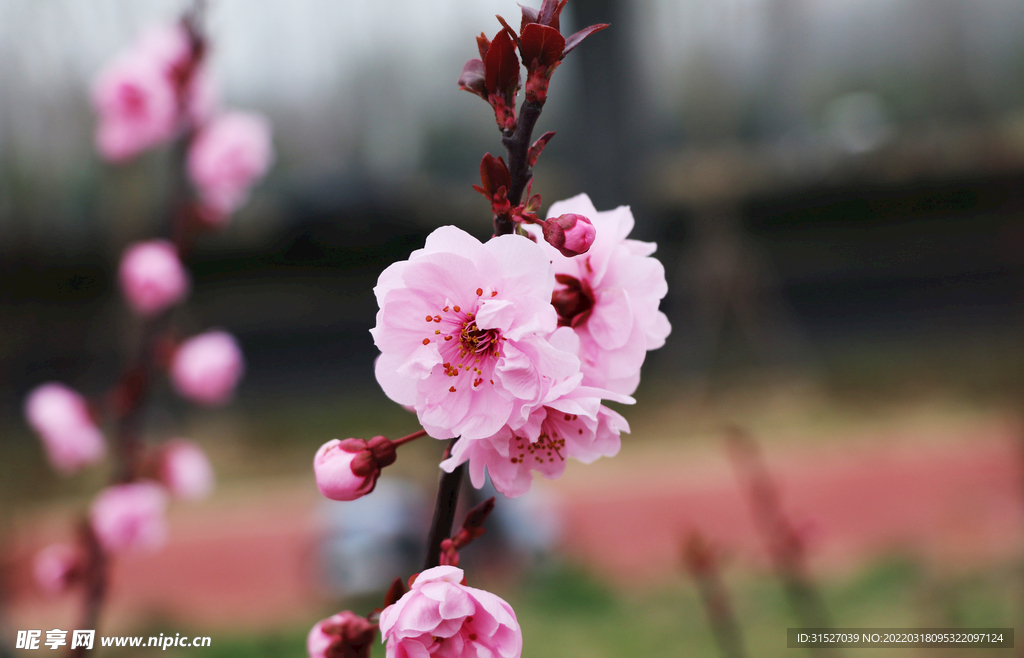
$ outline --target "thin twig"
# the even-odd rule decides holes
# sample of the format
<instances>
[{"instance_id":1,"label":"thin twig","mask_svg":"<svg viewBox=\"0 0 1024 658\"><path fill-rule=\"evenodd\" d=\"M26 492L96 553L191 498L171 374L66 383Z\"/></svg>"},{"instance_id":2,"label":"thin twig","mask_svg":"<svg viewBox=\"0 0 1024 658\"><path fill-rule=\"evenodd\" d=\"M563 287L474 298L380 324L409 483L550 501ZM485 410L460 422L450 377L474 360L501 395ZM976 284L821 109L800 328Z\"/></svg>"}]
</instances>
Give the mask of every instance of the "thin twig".
<instances>
[{"instance_id":1,"label":"thin twig","mask_svg":"<svg viewBox=\"0 0 1024 658\"><path fill-rule=\"evenodd\" d=\"M714 551L698 532L693 532L684 549L684 562L699 591L708 619L709 624L723 658L742 658L746 656L741 630L733 611L728 592L723 582Z\"/></svg>"}]
</instances>

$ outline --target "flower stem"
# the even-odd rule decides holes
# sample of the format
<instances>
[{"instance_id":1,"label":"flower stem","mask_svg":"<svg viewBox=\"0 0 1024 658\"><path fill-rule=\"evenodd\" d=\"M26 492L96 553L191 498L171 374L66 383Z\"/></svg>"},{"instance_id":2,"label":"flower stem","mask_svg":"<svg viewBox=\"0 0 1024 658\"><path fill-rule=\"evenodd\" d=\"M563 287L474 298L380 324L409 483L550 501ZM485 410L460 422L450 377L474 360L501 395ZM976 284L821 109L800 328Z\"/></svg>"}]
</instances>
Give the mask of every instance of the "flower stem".
<instances>
[{"instance_id":1,"label":"flower stem","mask_svg":"<svg viewBox=\"0 0 1024 658\"><path fill-rule=\"evenodd\" d=\"M427 435L426 430L421 430L411 434L392 441L392 444L396 447L401 445L412 441Z\"/></svg>"},{"instance_id":2,"label":"flower stem","mask_svg":"<svg viewBox=\"0 0 1024 658\"><path fill-rule=\"evenodd\" d=\"M440 561L441 543L451 536L461 483L466 464L461 464L450 473L443 471L440 480L433 518L428 542L426 559L423 570L438 566ZM450 441L445 451L445 459L449 456L453 446L458 439L456 438Z\"/></svg>"}]
</instances>

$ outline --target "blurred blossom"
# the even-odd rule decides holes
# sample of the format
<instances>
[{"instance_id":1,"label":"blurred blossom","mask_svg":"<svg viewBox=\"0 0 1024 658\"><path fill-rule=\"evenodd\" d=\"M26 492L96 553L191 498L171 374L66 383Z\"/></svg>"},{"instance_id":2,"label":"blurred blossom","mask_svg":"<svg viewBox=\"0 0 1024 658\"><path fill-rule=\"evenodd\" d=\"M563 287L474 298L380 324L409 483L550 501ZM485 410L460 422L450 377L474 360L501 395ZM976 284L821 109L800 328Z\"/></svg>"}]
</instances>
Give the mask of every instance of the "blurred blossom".
<instances>
[{"instance_id":1,"label":"blurred blossom","mask_svg":"<svg viewBox=\"0 0 1024 658\"><path fill-rule=\"evenodd\" d=\"M234 337L224 331L211 331L191 338L181 344L175 352L171 366L171 376L174 387L183 397L202 404L214 406L224 404L233 396L234 390L244 371L243 355Z\"/></svg>"},{"instance_id":2,"label":"blurred blossom","mask_svg":"<svg viewBox=\"0 0 1024 658\"><path fill-rule=\"evenodd\" d=\"M96 136L96 146L103 157L112 161L127 160L145 149L161 144L173 136L178 125L178 117L181 104L179 85L191 53L189 37L180 25L166 25L152 28L143 33L131 49L121 54L99 74L93 86L93 101L99 120Z\"/></svg>"},{"instance_id":3,"label":"blurred blossom","mask_svg":"<svg viewBox=\"0 0 1024 658\"><path fill-rule=\"evenodd\" d=\"M189 500L198 500L208 497L214 488L215 480L214 471L206 455L199 445L189 440L178 438L163 445L160 466L160 479L174 497Z\"/></svg>"},{"instance_id":4,"label":"blurred blossom","mask_svg":"<svg viewBox=\"0 0 1024 658\"><path fill-rule=\"evenodd\" d=\"M63 473L72 473L87 465L95 463L102 459L105 453L105 446L102 434L91 417L85 399L78 393L60 383L51 382L39 386L31 392L25 402L24 411L28 424L38 433L47 452L48 457L54 468Z\"/></svg>"},{"instance_id":5,"label":"blurred blossom","mask_svg":"<svg viewBox=\"0 0 1024 658\"><path fill-rule=\"evenodd\" d=\"M350 611L344 611L319 622L312 628L307 638L307 650L310 658L369 658L371 649L376 633L376 626L363 617L361 617Z\"/></svg>"},{"instance_id":6,"label":"blurred blossom","mask_svg":"<svg viewBox=\"0 0 1024 658\"><path fill-rule=\"evenodd\" d=\"M90 511L90 519L94 533L104 550L113 553L129 550L144 549L152 550L161 547L165 541L167 532L165 514L168 502L168 498L163 488L153 482L138 482L111 486L102 491L93 502Z\"/></svg>"},{"instance_id":7,"label":"blurred blossom","mask_svg":"<svg viewBox=\"0 0 1024 658\"><path fill-rule=\"evenodd\" d=\"M153 316L181 301L188 293L190 286L189 278L178 256L177 251L173 244L165 240L152 240L133 244L125 252L121 261L119 275L121 287L127 301L134 311L143 316Z\"/></svg>"},{"instance_id":8,"label":"blurred blossom","mask_svg":"<svg viewBox=\"0 0 1024 658\"><path fill-rule=\"evenodd\" d=\"M68 544L61 543L48 546L39 551L36 555L33 562L33 574L38 587L48 594L57 594L63 592L72 582L75 577L80 566L79 555L75 548Z\"/></svg>"},{"instance_id":9,"label":"blurred blossom","mask_svg":"<svg viewBox=\"0 0 1024 658\"><path fill-rule=\"evenodd\" d=\"M239 209L248 200L250 188L266 174L273 160L270 125L266 118L258 114L235 111L226 113L214 119L199 132L191 146L188 157L188 169L191 178L198 190L202 205L202 215L207 221L217 224L225 222L230 214Z\"/></svg>"}]
</instances>

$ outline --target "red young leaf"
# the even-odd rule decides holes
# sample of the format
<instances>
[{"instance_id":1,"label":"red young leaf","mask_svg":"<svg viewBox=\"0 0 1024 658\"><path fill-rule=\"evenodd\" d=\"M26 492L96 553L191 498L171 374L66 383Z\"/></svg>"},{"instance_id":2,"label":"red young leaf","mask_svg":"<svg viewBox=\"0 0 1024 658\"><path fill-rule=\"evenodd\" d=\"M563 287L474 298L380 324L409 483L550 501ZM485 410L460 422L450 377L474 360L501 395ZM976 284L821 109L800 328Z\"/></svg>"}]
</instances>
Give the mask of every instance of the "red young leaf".
<instances>
[{"instance_id":1,"label":"red young leaf","mask_svg":"<svg viewBox=\"0 0 1024 658\"><path fill-rule=\"evenodd\" d=\"M474 59L468 61L464 66L462 73L458 81L460 88L480 96L486 99L487 93L485 83L484 64L482 60L478 59Z\"/></svg>"},{"instance_id":2,"label":"red young leaf","mask_svg":"<svg viewBox=\"0 0 1024 658\"><path fill-rule=\"evenodd\" d=\"M520 41L519 37L512 28L508 24L502 16L496 14L496 17L500 24L504 27L506 31L520 49L523 47Z\"/></svg>"},{"instance_id":3,"label":"red young leaf","mask_svg":"<svg viewBox=\"0 0 1024 658\"><path fill-rule=\"evenodd\" d=\"M559 20L560 14L565 5L568 0L544 0L539 11L538 22L551 27L556 30L559 30Z\"/></svg>"},{"instance_id":4,"label":"red young leaf","mask_svg":"<svg viewBox=\"0 0 1024 658\"><path fill-rule=\"evenodd\" d=\"M521 52L523 65L532 71L534 58L538 60L540 66L549 67L560 59L567 40L554 28L537 23L533 23L526 26L521 35Z\"/></svg>"},{"instance_id":5,"label":"red young leaf","mask_svg":"<svg viewBox=\"0 0 1024 658\"><path fill-rule=\"evenodd\" d=\"M507 31L503 29L492 41L485 60L485 79L486 87L489 93L497 93L511 99L518 87L520 69L513 42Z\"/></svg>"},{"instance_id":6,"label":"red young leaf","mask_svg":"<svg viewBox=\"0 0 1024 658\"><path fill-rule=\"evenodd\" d=\"M487 39L485 33L481 32L481 33L476 39L481 60L485 59L488 50L490 46L490 40Z\"/></svg>"},{"instance_id":7,"label":"red young leaf","mask_svg":"<svg viewBox=\"0 0 1024 658\"><path fill-rule=\"evenodd\" d=\"M596 24L583 29L575 33L566 39L565 46L561 56L563 58L574 49L588 36L594 33L609 27L609 24Z\"/></svg>"},{"instance_id":8,"label":"red young leaf","mask_svg":"<svg viewBox=\"0 0 1024 658\"><path fill-rule=\"evenodd\" d=\"M529 148L527 158L528 166L532 168L546 145L555 134L553 131L549 131L536 140L533 145Z\"/></svg>"},{"instance_id":9,"label":"red young leaf","mask_svg":"<svg viewBox=\"0 0 1024 658\"><path fill-rule=\"evenodd\" d=\"M502 158L493 156L488 152L482 159L480 167L480 171L482 184L482 190L478 190L488 199L492 199L494 195L499 189L503 187L507 190L511 185L511 177L507 167Z\"/></svg>"},{"instance_id":10,"label":"red young leaf","mask_svg":"<svg viewBox=\"0 0 1024 658\"><path fill-rule=\"evenodd\" d=\"M538 10L519 4L523 14L521 26L521 32L529 24L538 22L539 17Z\"/></svg>"}]
</instances>

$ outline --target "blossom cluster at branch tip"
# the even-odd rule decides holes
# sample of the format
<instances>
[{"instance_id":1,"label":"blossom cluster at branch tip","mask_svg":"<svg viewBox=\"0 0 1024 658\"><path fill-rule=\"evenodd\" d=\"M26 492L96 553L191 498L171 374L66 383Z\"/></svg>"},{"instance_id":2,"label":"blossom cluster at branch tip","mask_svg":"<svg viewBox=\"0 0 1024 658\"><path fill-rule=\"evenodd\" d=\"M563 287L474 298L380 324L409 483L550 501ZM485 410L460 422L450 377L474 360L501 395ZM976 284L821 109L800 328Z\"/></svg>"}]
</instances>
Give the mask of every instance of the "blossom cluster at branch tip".
<instances>
[{"instance_id":1,"label":"blossom cluster at branch tip","mask_svg":"<svg viewBox=\"0 0 1024 658\"><path fill-rule=\"evenodd\" d=\"M329 499L340 501L351 501L371 493L374 489L382 468L394 463L396 456L395 446L386 437L378 436L368 441L362 439L350 438L343 441L336 439L326 442L317 452L314 458L314 471L318 487L322 494Z\"/></svg>"},{"instance_id":2,"label":"blossom cluster at branch tip","mask_svg":"<svg viewBox=\"0 0 1024 658\"><path fill-rule=\"evenodd\" d=\"M380 613L380 627L388 658L480 656L499 658L519 658L522 653L522 633L514 611L508 603L490 592L466 586L463 570L452 566L438 566L424 571L417 575L409 590L395 603Z\"/></svg>"},{"instance_id":3,"label":"blossom cluster at branch tip","mask_svg":"<svg viewBox=\"0 0 1024 658\"><path fill-rule=\"evenodd\" d=\"M381 353L376 365L377 380L391 399L414 408L423 427L435 438L460 437L442 468L449 471L468 461L471 481L479 488L488 472L496 488L507 496L520 496L529 489L534 471L549 479L561 476L569 457L586 463L618 453L621 433L630 431L626 419L602 403L606 400L630 404L647 351L661 347L671 328L658 307L667 290L663 266L651 256L656 245L628 239L634 220L627 206L599 213L584 194L553 205L547 223L562 230L562 251L543 240L531 241L515 235L498 236L483 244L455 227L441 227L428 236L425 247L383 271L375 291L380 309L372 333ZM573 244L590 247L585 255L567 256L565 252ZM536 237L543 228L534 224L526 228Z\"/></svg>"},{"instance_id":4,"label":"blossom cluster at branch tip","mask_svg":"<svg viewBox=\"0 0 1024 658\"><path fill-rule=\"evenodd\" d=\"M183 301L190 289L190 279L179 258L176 247L168 240L150 240L132 244L124 251L119 268L119 283L126 300L133 311L142 317L152 317Z\"/></svg>"},{"instance_id":5,"label":"blossom cluster at branch tip","mask_svg":"<svg viewBox=\"0 0 1024 658\"><path fill-rule=\"evenodd\" d=\"M25 401L24 412L27 422L38 435L46 451L47 457L54 468L61 473L70 474L99 461L104 457L106 449L102 433L94 421L84 398L78 393L64 385L56 382L50 382L41 385L32 390Z\"/></svg>"},{"instance_id":6,"label":"blossom cluster at branch tip","mask_svg":"<svg viewBox=\"0 0 1024 658\"><path fill-rule=\"evenodd\" d=\"M226 332L214 330L192 337L180 344L171 359L170 376L175 389L182 397L203 405L216 406L225 404L232 398L236 386L244 373L244 362L241 350L235 338Z\"/></svg>"}]
</instances>

